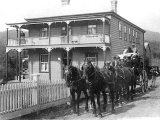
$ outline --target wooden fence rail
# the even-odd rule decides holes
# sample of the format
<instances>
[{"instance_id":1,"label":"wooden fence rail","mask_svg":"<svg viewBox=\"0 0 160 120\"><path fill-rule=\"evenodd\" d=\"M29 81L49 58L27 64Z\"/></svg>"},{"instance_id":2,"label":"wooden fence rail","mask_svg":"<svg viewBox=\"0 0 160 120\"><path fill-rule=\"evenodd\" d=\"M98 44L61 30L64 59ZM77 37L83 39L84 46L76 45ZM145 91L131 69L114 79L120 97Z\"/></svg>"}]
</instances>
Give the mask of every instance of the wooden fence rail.
<instances>
[{"instance_id":1,"label":"wooden fence rail","mask_svg":"<svg viewBox=\"0 0 160 120\"><path fill-rule=\"evenodd\" d=\"M65 84L64 80L60 80L53 82L52 82L48 80L40 80L37 82L27 82L15 83L11 83L0 86L0 119L9 119L13 118L26 114L44 109L53 105L53 106L65 103L69 100L70 93L69 93L68 89Z\"/></svg>"}]
</instances>

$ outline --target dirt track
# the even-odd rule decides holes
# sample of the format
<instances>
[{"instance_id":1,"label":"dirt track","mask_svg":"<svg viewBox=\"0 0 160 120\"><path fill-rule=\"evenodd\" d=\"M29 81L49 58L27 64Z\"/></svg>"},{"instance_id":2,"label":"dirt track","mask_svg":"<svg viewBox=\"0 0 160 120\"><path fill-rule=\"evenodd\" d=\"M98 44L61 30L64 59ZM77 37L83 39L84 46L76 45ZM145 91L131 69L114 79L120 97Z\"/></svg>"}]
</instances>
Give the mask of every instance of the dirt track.
<instances>
[{"instance_id":1,"label":"dirt track","mask_svg":"<svg viewBox=\"0 0 160 120\"><path fill-rule=\"evenodd\" d=\"M112 115L110 111L111 107L109 104L107 110L105 113L103 111L103 117L102 119L107 119L111 120L118 119L152 119L153 120L157 119L159 120L160 118L160 79L157 79L156 83L157 87L155 88L149 89L147 93L146 91L143 95L140 91L140 89L137 90L137 94L134 96L134 100L132 101L124 101L124 102L123 106L116 105L116 109L115 107L116 113ZM80 111L81 115L79 116L76 115L71 113L71 108L66 108L66 105L60 106L61 107L52 108L42 111L38 115L36 114L32 114L28 115L18 118L17 118L13 120L32 119L82 119L100 119L102 118L94 117L95 116L91 113L91 109L88 113L86 112L84 112L84 106L82 103L81 106ZM150 82L149 80L149 86L150 84L151 80ZM153 117L155 118L152 118Z\"/></svg>"}]
</instances>

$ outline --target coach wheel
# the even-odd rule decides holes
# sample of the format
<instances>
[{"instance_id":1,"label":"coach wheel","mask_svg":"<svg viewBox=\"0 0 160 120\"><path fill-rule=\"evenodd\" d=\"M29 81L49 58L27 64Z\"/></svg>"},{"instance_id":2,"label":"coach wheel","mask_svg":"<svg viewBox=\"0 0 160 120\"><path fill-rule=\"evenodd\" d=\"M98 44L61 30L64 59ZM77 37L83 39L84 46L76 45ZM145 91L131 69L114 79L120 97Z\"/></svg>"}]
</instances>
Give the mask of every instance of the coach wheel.
<instances>
[{"instance_id":1,"label":"coach wheel","mask_svg":"<svg viewBox=\"0 0 160 120\"><path fill-rule=\"evenodd\" d=\"M145 91L145 85L142 79L141 83L142 81L141 85L141 89L143 94Z\"/></svg>"},{"instance_id":2,"label":"coach wheel","mask_svg":"<svg viewBox=\"0 0 160 120\"><path fill-rule=\"evenodd\" d=\"M145 90L147 93L148 89L148 78L146 72L145 73Z\"/></svg>"},{"instance_id":3,"label":"coach wheel","mask_svg":"<svg viewBox=\"0 0 160 120\"><path fill-rule=\"evenodd\" d=\"M143 83L141 87L142 93L146 92L145 91L145 85Z\"/></svg>"},{"instance_id":4,"label":"coach wheel","mask_svg":"<svg viewBox=\"0 0 160 120\"><path fill-rule=\"evenodd\" d=\"M145 87L144 83L143 76L140 75L140 81L141 83L140 84L142 92L143 94L145 91Z\"/></svg>"}]
</instances>

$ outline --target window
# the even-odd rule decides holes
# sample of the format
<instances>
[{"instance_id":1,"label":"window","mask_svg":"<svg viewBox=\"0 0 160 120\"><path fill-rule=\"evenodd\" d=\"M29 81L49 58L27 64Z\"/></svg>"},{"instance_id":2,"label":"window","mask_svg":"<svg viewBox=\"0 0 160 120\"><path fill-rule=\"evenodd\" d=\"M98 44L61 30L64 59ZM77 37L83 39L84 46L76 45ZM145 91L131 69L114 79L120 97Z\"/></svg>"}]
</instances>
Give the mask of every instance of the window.
<instances>
[{"instance_id":1,"label":"window","mask_svg":"<svg viewBox=\"0 0 160 120\"><path fill-rule=\"evenodd\" d=\"M40 37L47 37L48 35L48 29L46 28L42 28L40 31Z\"/></svg>"},{"instance_id":2,"label":"window","mask_svg":"<svg viewBox=\"0 0 160 120\"><path fill-rule=\"evenodd\" d=\"M88 34L91 35L95 35L96 33L96 25L88 25Z\"/></svg>"},{"instance_id":3,"label":"window","mask_svg":"<svg viewBox=\"0 0 160 120\"><path fill-rule=\"evenodd\" d=\"M49 63L48 54L41 54L40 57L40 72L49 72Z\"/></svg>"},{"instance_id":4,"label":"window","mask_svg":"<svg viewBox=\"0 0 160 120\"><path fill-rule=\"evenodd\" d=\"M136 40L135 42L138 43L138 35L136 30L136 36L135 34Z\"/></svg>"},{"instance_id":5,"label":"window","mask_svg":"<svg viewBox=\"0 0 160 120\"><path fill-rule=\"evenodd\" d=\"M97 65L98 55L98 53L86 53L86 60L90 60L91 61L93 65Z\"/></svg>"},{"instance_id":6,"label":"window","mask_svg":"<svg viewBox=\"0 0 160 120\"><path fill-rule=\"evenodd\" d=\"M96 21L94 20L90 20L92 21L88 21L88 33L89 35L93 35L97 34L97 29L96 31L97 27L96 29L97 25L96 27Z\"/></svg>"},{"instance_id":7,"label":"window","mask_svg":"<svg viewBox=\"0 0 160 120\"><path fill-rule=\"evenodd\" d=\"M61 34L62 36L66 36L67 34L67 26L63 26L61 29ZM68 29L69 29L69 35L73 34L72 33L72 30L70 25Z\"/></svg>"},{"instance_id":8,"label":"window","mask_svg":"<svg viewBox=\"0 0 160 120\"><path fill-rule=\"evenodd\" d=\"M133 36L132 41L135 42L135 31L133 29L133 35L132 33Z\"/></svg>"},{"instance_id":9,"label":"window","mask_svg":"<svg viewBox=\"0 0 160 120\"><path fill-rule=\"evenodd\" d=\"M62 37L63 35L67 35L67 27L65 26L64 25L61 29L61 33Z\"/></svg>"},{"instance_id":10,"label":"window","mask_svg":"<svg viewBox=\"0 0 160 120\"><path fill-rule=\"evenodd\" d=\"M128 29L129 37L129 41L131 41L131 28Z\"/></svg>"},{"instance_id":11,"label":"window","mask_svg":"<svg viewBox=\"0 0 160 120\"><path fill-rule=\"evenodd\" d=\"M122 25L119 21L119 38L122 38Z\"/></svg>"},{"instance_id":12,"label":"window","mask_svg":"<svg viewBox=\"0 0 160 120\"><path fill-rule=\"evenodd\" d=\"M138 32L137 35L137 43L140 43L140 32Z\"/></svg>"},{"instance_id":13,"label":"window","mask_svg":"<svg viewBox=\"0 0 160 120\"><path fill-rule=\"evenodd\" d=\"M124 29L124 40L127 40L127 26L125 24Z\"/></svg>"}]
</instances>

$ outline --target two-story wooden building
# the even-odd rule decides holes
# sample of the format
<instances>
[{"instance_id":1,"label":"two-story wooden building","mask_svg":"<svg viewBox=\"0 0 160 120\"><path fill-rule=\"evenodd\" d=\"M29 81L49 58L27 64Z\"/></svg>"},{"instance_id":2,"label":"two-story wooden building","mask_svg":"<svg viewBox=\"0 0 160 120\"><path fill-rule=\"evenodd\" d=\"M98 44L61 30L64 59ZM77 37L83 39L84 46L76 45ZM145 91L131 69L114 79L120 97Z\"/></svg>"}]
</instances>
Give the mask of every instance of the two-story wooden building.
<instances>
[{"instance_id":1,"label":"two-story wooden building","mask_svg":"<svg viewBox=\"0 0 160 120\"><path fill-rule=\"evenodd\" d=\"M62 16L41 17L41 18L26 19L25 18L26 22L20 23L8 23L7 25L15 27L18 29L19 33L17 40L8 39L6 50L7 53L9 50L14 49L19 53L19 62L21 62L21 52L25 50L29 51L28 67L30 79L32 74L39 73L41 78L52 80L59 79L63 79L63 72L64 66L68 64L72 61L72 65L80 68L83 64L84 58L91 59L93 63L102 68L104 64L104 62L112 60L112 57L118 54L121 54L124 46L131 46L131 44L135 44L140 52L142 47L144 36L145 31L139 27L132 23L127 20L116 13L116 0L111 0L115 2L114 6L112 2L113 10L107 12L103 12L83 14L66 15ZM20 37L21 29L27 29L29 32L29 38L24 38ZM21 68L20 63L18 68ZM19 71L19 75L21 74Z\"/></svg>"}]
</instances>

